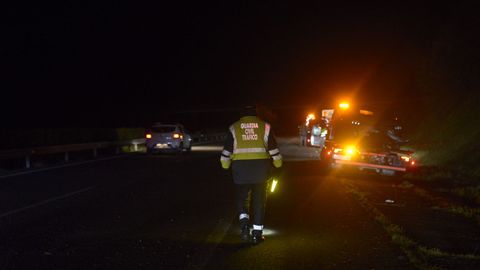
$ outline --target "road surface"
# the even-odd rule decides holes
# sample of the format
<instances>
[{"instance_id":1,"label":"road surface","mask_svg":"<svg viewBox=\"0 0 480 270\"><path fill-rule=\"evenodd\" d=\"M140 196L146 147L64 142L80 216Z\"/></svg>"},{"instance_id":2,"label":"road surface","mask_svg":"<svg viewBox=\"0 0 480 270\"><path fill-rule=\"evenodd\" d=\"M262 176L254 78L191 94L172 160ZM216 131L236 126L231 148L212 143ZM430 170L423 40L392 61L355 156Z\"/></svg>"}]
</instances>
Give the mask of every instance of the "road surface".
<instances>
[{"instance_id":1,"label":"road surface","mask_svg":"<svg viewBox=\"0 0 480 270\"><path fill-rule=\"evenodd\" d=\"M155 155L133 154L100 161L9 177L0 179L0 269L250 269L415 269L399 246L394 244L382 226L372 218L345 185L345 178L328 172L315 157L315 151L305 152L309 158L299 158L297 152L287 150L283 175L276 192L269 195L265 225L266 242L256 246L243 244L238 236L239 227L234 208L234 189L230 174L221 169L219 161L220 146L196 146L190 154Z\"/></svg>"}]
</instances>

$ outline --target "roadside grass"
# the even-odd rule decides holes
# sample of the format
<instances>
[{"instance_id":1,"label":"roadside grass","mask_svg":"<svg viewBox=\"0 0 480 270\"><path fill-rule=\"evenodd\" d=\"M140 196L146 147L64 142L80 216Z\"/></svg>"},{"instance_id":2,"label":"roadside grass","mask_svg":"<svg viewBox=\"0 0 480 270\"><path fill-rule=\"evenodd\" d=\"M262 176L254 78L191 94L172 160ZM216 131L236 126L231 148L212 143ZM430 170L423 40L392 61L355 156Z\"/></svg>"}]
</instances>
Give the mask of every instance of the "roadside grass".
<instances>
[{"instance_id":1,"label":"roadside grass","mask_svg":"<svg viewBox=\"0 0 480 270\"><path fill-rule=\"evenodd\" d=\"M447 211L467 218L471 218L475 219L476 223L480 226L480 208L475 208L454 203L444 198L433 195L424 189L414 186L413 190L417 195L429 201L433 204L435 208Z\"/></svg>"},{"instance_id":2,"label":"roadside grass","mask_svg":"<svg viewBox=\"0 0 480 270\"><path fill-rule=\"evenodd\" d=\"M475 203L480 204L480 185L476 185L478 186L470 186L464 187L454 188L451 192L460 197L468 199L475 202Z\"/></svg>"},{"instance_id":3,"label":"roadside grass","mask_svg":"<svg viewBox=\"0 0 480 270\"><path fill-rule=\"evenodd\" d=\"M146 148L145 145L138 145L136 150L133 145L128 145L126 146L122 146L121 148L121 152L124 153L129 153L142 152L142 153L146 152Z\"/></svg>"},{"instance_id":4,"label":"roadside grass","mask_svg":"<svg viewBox=\"0 0 480 270\"><path fill-rule=\"evenodd\" d=\"M461 215L468 218L474 218L480 226L480 209L477 207L472 207L459 205L448 200L431 194L425 190L410 183L409 181L415 181L438 182L434 185L442 186L435 189L440 192L447 193L470 202L473 204L480 204L480 185L478 184L479 180L474 175L466 173L461 170L456 170L431 166L429 167L423 167L414 172L408 173L403 177L407 180L398 187L407 188L412 188L416 194L428 200L437 207L450 212Z\"/></svg>"},{"instance_id":5,"label":"roadside grass","mask_svg":"<svg viewBox=\"0 0 480 270\"><path fill-rule=\"evenodd\" d=\"M418 187L413 188L415 194L428 200L435 205L435 208L443 210L468 218L473 218L480 227L480 208L475 208L456 204L444 198L432 195L427 191L423 189Z\"/></svg>"},{"instance_id":6,"label":"roadside grass","mask_svg":"<svg viewBox=\"0 0 480 270\"><path fill-rule=\"evenodd\" d=\"M450 168L442 166L419 166L414 171L406 173L403 178L418 181L428 181L453 180L455 184L460 185L473 184L478 183L471 175L461 170L457 169Z\"/></svg>"},{"instance_id":7,"label":"roadside grass","mask_svg":"<svg viewBox=\"0 0 480 270\"><path fill-rule=\"evenodd\" d=\"M399 185L396 186L403 189L409 189L415 186L410 182L408 181L404 181Z\"/></svg>"},{"instance_id":8,"label":"roadside grass","mask_svg":"<svg viewBox=\"0 0 480 270\"><path fill-rule=\"evenodd\" d=\"M348 184L344 181L342 181L347 188L347 192L351 194L359 201L361 206L370 214L373 219L379 223L391 238L392 242L400 247L406 255L411 263L417 268L422 269L434 269L429 265L425 264L421 259L414 251L415 242L406 236L405 235L403 229L399 226L390 222L388 218L378 210L378 209L368 202L364 192L362 192L352 186Z\"/></svg>"},{"instance_id":9,"label":"roadside grass","mask_svg":"<svg viewBox=\"0 0 480 270\"><path fill-rule=\"evenodd\" d=\"M115 131L117 138L117 140L121 141L124 140L128 140L140 138L143 138L145 134L145 129L143 128L116 128Z\"/></svg>"},{"instance_id":10,"label":"roadside grass","mask_svg":"<svg viewBox=\"0 0 480 270\"><path fill-rule=\"evenodd\" d=\"M342 180L343 185L346 187L348 193L352 194L360 203L360 204L369 214L374 220L380 224L390 237L392 242L401 248L408 258L411 264L420 269L426 269L430 270L445 269L433 263L438 258L443 259L459 259L480 260L480 256L472 254L454 254L443 251L437 248L430 248L421 245L406 235L403 228L400 226L391 222L381 211L368 201L365 193L360 191L352 184ZM408 186L408 182L404 185Z\"/></svg>"},{"instance_id":11,"label":"roadside grass","mask_svg":"<svg viewBox=\"0 0 480 270\"><path fill-rule=\"evenodd\" d=\"M468 218L473 218L479 215L480 215L480 209L467 207L463 206L455 206L451 205L447 210L450 212L459 214Z\"/></svg>"}]
</instances>

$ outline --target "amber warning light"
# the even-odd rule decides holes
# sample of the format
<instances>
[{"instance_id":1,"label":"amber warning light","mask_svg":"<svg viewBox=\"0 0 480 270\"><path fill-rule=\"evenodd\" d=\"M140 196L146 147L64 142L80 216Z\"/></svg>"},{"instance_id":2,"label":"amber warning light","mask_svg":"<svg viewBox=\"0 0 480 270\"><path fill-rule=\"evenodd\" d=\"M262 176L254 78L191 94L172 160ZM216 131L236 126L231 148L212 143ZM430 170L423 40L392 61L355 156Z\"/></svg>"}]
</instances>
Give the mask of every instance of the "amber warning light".
<instances>
[{"instance_id":1,"label":"amber warning light","mask_svg":"<svg viewBox=\"0 0 480 270\"><path fill-rule=\"evenodd\" d=\"M148 133L145 135L146 139L151 139L152 137L153 136L149 133Z\"/></svg>"}]
</instances>

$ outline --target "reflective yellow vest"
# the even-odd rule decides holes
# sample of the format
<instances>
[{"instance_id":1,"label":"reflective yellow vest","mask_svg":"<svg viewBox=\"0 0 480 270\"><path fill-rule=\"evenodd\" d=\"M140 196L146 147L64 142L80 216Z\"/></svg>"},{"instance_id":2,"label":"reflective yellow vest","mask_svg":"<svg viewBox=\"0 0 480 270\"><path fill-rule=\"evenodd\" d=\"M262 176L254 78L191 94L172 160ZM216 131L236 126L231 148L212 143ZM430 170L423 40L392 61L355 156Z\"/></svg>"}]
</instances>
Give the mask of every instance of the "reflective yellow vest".
<instances>
[{"instance_id":1,"label":"reflective yellow vest","mask_svg":"<svg viewBox=\"0 0 480 270\"><path fill-rule=\"evenodd\" d=\"M221 160L222 168L227 169L230 167L232 160L240 160L273 159L273 164L276 168L280 168L282 165L282 157L278 148L268 150L268 141L270 133L270 125L264 122L255 116L247 116L242 118L231 126L230 127L230 131L233 137L234 144L232 153L225 149L222 151Z\"/></svg>"},{"instance_id":2,"label":"reflective yellow vest","mask_svg":"<svg viewBox=\"0 0 480 270\"><path fill-rule=\"evenodd\" d=\"M270 125L266 123L254 116L247 116L242 118L230 127L230 131L234 138L234 146L232 160L240 160L263 159L269 159L271 155L267 152L268 138L270 130Z\"/></svg>"}]
</instances>

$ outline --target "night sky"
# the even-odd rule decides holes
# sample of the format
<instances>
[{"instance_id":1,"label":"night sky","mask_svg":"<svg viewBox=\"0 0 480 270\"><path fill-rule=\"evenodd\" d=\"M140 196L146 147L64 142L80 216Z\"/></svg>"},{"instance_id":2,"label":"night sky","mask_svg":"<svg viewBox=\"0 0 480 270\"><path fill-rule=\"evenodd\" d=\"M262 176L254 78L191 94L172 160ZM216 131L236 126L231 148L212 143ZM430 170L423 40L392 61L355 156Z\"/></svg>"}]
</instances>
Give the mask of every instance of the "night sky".
<instances>
[{"instance_id":1,"label":"night sky","mask_svg":"<svg viewBox=\"0 0 480 270\"><path fill-rule=\"evenodd\" d=\"M455 15L457 7L443 6L438 2L410 5L405 2L376 4L324 4L322 0L312 5L286 5L272 1L268 4L246 4L241 1L197 2L175 1L157 1L149 4L136 1L121 4L114 1L85 1L46 3L40 1L24 5L16 4L5 9L7 13L1 48L2 56L2 122L7 126L29 125L40 126L140 126L173 113L196 111L227 111L247 104L260 103L272 109L307 111L343 98L350 98L361 104L393 106L421 98L417 93L414 76L417 69L431 52L432 45Z\"/></svg>"}]
</instances>

